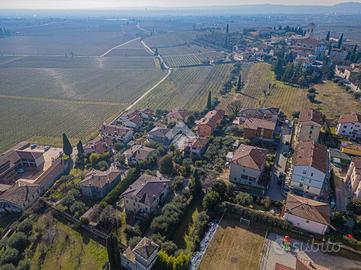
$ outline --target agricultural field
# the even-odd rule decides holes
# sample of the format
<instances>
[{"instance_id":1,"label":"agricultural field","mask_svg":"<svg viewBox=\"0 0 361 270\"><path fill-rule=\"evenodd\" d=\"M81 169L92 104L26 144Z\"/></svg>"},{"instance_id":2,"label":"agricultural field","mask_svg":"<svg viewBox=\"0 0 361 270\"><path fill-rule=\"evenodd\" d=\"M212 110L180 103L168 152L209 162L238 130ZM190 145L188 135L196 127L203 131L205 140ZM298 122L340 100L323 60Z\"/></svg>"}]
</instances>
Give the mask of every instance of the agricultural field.
<instances>
[{"instance_id":1,"label":"agricultural field","mask_svg":"<svg viewBox=\"0 0 361 270\"><path fill-rule=\"evenodd\" d=\"M170 67L182 67L196 65L201 65L202 63L201 59L196 55L192 54L188 55L180 55L168 56L164 57L165 60Z\"/></svg>"},{"instance_id":2,"label":"agricultural field","mask_svg":"<svg viewBox=\"0 0 361 270\"><path fill-rule=\"evenodd\" d=\"M239 221L239 220L226 218L228 219L223 219L206 252L199 268L201 270L237 270L241 269L254 270L258 269L259 260L264 241L265 232L262 230L258 230L252 226L252 228L243 228Z\"/></svg>"},{"instance_id":3,"label":"agricultural field","mask_svg":"<svg viewBox=\"0 0 361 270\"><path fill-rule=\"evenodd\" d=\"M152 48L163 48L179 46L185 45L193 41L199 34L198 32L192 31L186 31L182 32L171 32L162 34L158 34L145 39L145 42Z\"/></svg>"},{"instance_id":4,"label":"agricultural field","mask_svg":"<svg viewBox=\"0 0 361 270\"><path fill-rule=\"evenodd\" d=\"M101 269L108 259L106 248L91 239L86 238L68 226L61 223L48 215L45 215L40 217L38 222L36 224L38 230L43 232L43 238L41 238L35 249L31 262L31 270L41 269L46 270L75 269Z\"/></svg>"},{"instance_id":5,"label":"agricultural field","mask_svg":"<svg viewBox=\"0 0 361 270\"><path fill-rule=\"evenodd\" d=\"M69 137L76 139L87 139L91 132L97 129L103 121L108 120L126 107L122 104L112 103L108 104L104 103L92 103L46 99L27 98L17 97L6 97L0 96L0 123L1 127L0 134L0 151L3 151L22 140L26 140L34 136L40 137L46 137L48 142L52 144L53 138L59 138L63 132L67 133Z\"/></svg>"},{"instance_id":6,"label":"agricultural field","mask_svg":"<svg viewBox=\"0 0 361 270\"><path fill-rule=\"evenodd\" d=\"M147 97L137 104L138 108L148 107L152 109L166 109L171 110L175 108L185 108L194 111L201 111L206 107L208 92L211 91L214 97L219 96L219 93L228 77L234 65L228 64L209 66L180 69L175 69L170 76Z\"/></svg>"},{"instance_id":7,"label":"agricultural field","mask_svg":"<svg viewBox=\"0 0 361 270\"><path fill-rule=\"evenodd\" d=\"M107 50L132 38L134 38L137 32L129 26L118 21L94 20L73 20L62 19L45 22L34 22L24 19L24 21L20 20L9 21L9 20L0 21L3 27L7 27L18 33L8 38L0 39L0 55L69 55L71 54L84 56L93 56L100 55Z\"/></svg>"}]
</instances>

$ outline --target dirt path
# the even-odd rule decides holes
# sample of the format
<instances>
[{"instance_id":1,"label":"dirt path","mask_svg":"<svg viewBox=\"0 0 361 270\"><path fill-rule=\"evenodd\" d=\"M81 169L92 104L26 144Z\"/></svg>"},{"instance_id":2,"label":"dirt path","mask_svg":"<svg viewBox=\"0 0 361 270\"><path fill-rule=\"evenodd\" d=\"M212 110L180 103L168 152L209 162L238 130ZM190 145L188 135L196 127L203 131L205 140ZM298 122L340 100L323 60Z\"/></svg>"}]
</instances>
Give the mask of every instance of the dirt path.
<instances>
[{"instance_id":1,"label":"dirt path","mask_svg":"<svg viewBox=\"0 0 361 270\"><path fill-rule=\"evenodd\" d=\"M98 57L104 57L111 52L116 49L126 45L136 40L138 40L141 38L135 38L133 39L132 39L128 41L113 47L113 48L110 49Z\"/></svg>"}]
</instances>

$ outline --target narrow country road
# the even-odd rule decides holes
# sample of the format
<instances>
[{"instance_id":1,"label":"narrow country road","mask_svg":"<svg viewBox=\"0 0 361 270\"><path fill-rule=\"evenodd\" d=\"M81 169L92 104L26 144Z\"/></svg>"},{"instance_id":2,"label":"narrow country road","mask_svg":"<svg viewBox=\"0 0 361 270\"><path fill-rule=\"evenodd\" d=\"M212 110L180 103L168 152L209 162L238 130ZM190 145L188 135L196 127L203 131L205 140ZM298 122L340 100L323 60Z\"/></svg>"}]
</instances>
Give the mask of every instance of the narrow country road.
<instances>
[{"instance_id":1,"label":"narrow country road","mask_svg":"<svg viewBox=\"0 0 361 270\"><path fill-rule=\"evenodd\" d=\"M114 50L121 47L126 45L136 40L138 40L141 38L136 38L132 39L128 41L118 45L110 49L98 57L104 57Z\"/></svg>"}]
</instances>

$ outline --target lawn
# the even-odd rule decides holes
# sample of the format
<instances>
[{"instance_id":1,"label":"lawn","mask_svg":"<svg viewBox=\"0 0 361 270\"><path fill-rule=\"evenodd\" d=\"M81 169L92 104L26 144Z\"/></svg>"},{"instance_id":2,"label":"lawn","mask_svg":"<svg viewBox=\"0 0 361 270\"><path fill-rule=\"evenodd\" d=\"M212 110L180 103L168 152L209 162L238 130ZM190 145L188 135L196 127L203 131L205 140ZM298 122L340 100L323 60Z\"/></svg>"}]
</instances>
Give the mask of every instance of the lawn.
<instances>
[{"instance_id":1,"label":"lawn","mask_svg":"<svg viewBox=\"0 0 361 270\"><path fill-rule=\"evenodd\" d=\"M223 219L203 258L199 270L238 270L242 269L253 270L258 270L259 257L263 246L265 232L262 230L256 231L253 225L252 228L240 227L240 223L238 220L226 218L227 219Z\"/></svg>"},{"instance_id":2,"label":"lawn","mask_svg":"<svg viewBox=\"0 0 361 270\"><path fill-rule=\"evenodd\" d=\"M50 236L46 240L43 238L37 246L33 257L31 261L31 270L35 270L39 269L46 270L75 269L102 269L102 267L107 260L107 255L106 248L91 239L85 237L80 234L69 227L57 221L49 216L41 216L38 220L37 224L43 231L44 236Z\"/></svg>"}]
</instances>

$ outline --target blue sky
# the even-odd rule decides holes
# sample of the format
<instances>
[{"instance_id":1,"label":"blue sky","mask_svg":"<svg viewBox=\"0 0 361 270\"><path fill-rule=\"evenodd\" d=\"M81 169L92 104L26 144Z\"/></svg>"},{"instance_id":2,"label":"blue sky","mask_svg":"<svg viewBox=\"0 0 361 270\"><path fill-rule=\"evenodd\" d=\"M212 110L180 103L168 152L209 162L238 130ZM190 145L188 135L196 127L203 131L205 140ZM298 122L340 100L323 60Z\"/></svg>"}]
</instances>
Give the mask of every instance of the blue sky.
<instances>
[{"instance_id":1,"label":"blue sky","mask_svg":"<svg viewBox=\"0 0 361 270\"><path fill-rule=\"evenodd\" d=\"M221 5L259 4L266 3L296 5L302 4L307 5L314 5L318 4L325 5L330 5L347 1L333 0L292 0L294 1L286 0L0 0L0 9L16 8L37 9L41 8L48 9L56 8L69 9L107 8L126 7L142 7L147 6L170 7L183 7L198 6Z\"/></svg>"}]
</instances>

